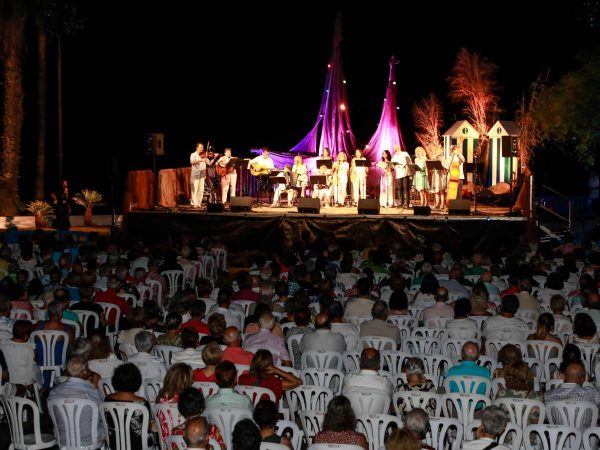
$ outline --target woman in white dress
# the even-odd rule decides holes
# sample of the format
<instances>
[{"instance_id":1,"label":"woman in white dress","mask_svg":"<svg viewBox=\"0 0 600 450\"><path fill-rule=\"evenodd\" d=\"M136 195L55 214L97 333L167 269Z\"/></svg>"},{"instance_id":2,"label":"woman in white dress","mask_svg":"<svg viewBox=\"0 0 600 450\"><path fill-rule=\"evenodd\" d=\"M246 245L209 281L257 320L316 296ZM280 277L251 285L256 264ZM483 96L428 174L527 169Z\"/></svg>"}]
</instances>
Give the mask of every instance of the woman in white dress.
<instances>
[{"instance_id":1,"label":"woman in white dress","mask_svg":"<svg viewBox=\"0 0 600 450\"><path fill-rule=\"evenodd\" d=\"M394 169L391 160L391 154L389 150L383 150L381 161L377 163L377 166L380 170L380 205L384 208L388 208L393 206L393 195L394 197L393 185Z\"/></svg>"},{"instance_id":2,"label":"woman in white dress","mask_svg":"<svg viewBox=\"0 0 600 450\"><path fill-rule=\"evenodd\" d=\"M367 167L356 167L356 161L365 160L360 149L355 149L355 156L352 161L351 170L351 180L353 188L353 205L357 206L359 199L366 199L366 185Z\"/></svg>"},{"instance_id":3,"label":"woman in white dress","mask_svg":"<svg viewBox=\"0 0 600 450\"><path fill-rule=\"evenodd\" d=\"M292 173L296 175L296 186L301 188L300 194L301 198L305 196L305 191L308 181L308 173L306 165L305 165L301 156L299 155L294 157L294 164L292 168Z\"/></svg>"},{"instance_id":4,"label":"woman in white dress","mask_svg":"<svg viewBox=\"0 0 600 450\"><path fill-rule=\"evenodd\" d=\"M333 166L333 175L334 197L334 203L340 206L344 206L347 193L348 176L349 170L349 165L346 154L343 151L337 154L337 159Z\"/></svg>"}]
</instances>

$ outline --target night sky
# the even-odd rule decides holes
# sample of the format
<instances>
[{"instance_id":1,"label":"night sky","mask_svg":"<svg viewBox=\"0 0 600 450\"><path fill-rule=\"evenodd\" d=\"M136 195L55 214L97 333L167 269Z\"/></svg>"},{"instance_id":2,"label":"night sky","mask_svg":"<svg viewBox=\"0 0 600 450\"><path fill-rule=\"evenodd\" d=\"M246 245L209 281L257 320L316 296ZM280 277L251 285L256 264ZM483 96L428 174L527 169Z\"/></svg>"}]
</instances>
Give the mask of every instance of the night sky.
<instances>
[{"instance_id":1,"label":"night sky","mask_svg":"<svg viewBox=\"0 0 600 450\"><path fill-rule=\"evenodd\" d=\"M460 107L449 102L447 77L460 47L479 52L497 65L503 116L511 121L522 91L549 67L552 81L576 66L575 53L599 42L598 31L587 26L578 1L552 5L547 2L395 2L392 9L389 2L287 2L277 6L263 4L214 6L213 2L170 1L166 2L93 1L81 2L84 28L75 36L64 39L64 93L65 175L70 181L72 192L88 186L107 193L111 165L117 167L120 191L128 169L151 168L151 159L145 155L144 134L151 132L164 132L167 156L160 159L160 167L185 166L196 142L209 140L218 152L227 146L244 156L251 147L267 146L283 152L298 142L313 126L321 99L336 12L342 10L344 71L348 84L349 108L353 132L363 146L377 127L387 80L389 55L394 54L400 63L397 67L399 119L405 141L412 154L415 144L411 112L412 103L433 92L445 103L445 128L460 116ZM31 186L31 157L35 149L35 41L32 37L26 63L26 117L23 156L22 198L29 198ZM55 132L49 129L48 183L55 184ZM49 75L49 127L55 127L54 75ZM54 71L54 46L49 45L49 70ZM549 166L563 160L555 155L546 157Z\"/></svg>"}]
</instances>

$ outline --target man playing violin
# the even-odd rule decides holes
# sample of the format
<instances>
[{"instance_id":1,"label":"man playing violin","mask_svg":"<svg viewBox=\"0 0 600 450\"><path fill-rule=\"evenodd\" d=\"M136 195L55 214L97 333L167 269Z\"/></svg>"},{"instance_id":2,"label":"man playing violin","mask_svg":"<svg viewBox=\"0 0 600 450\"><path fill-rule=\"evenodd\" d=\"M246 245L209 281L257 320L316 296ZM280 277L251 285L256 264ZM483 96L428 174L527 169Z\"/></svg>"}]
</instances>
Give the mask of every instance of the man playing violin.
<instances>
[{"instance_id":1,"label":"man playing violin","mask_svg":"<svg viewBox=\"0 0 600 450\"><path fill-rule=\"evenodd\" d=\"M190 155L191 173L190 177L191 191L191 205L195 207L200 207L203 199L204 193L205 183L207 172L206 168L214 163L218 155L211 152L205 151L204 146L201 142L196 145L196 151Z\"/></svg>"},{"instance_id":2,"label":"man playing violin","mask_svg":"<svg viewBox=\"0 0 600 450\"><path fill-rule=\"evenodd\" d=\"M222 203L226 203L228 192L230 192L230 197L235 197L236 193L235 191L236 187L237 175L236 169L230 164L232 158L231 154L232 152L231 148L226 148L224 151L224 155L217 160L217 167L220 168L220 179L222 198Z\"/></svg>"}]
</instances>

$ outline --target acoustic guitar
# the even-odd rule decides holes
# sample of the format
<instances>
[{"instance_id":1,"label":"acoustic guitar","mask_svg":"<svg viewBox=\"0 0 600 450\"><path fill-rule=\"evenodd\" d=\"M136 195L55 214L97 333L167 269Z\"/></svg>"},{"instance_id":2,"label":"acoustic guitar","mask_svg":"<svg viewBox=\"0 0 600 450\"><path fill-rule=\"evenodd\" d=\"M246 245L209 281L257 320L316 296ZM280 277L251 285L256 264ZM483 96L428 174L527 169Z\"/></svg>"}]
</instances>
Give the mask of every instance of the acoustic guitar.
<instances>
[{"instance_id":1,"label":"acoustic guitar","mask_svg":"<svg viewBox=\"0 0 600 450\"><path fill-rule=\"evenodd\" d=\"M272 172L280 171L280 169L275 168L271 168L258 164L253 164L250 169L250 171L251 175L256 177L261 176L268 176Z\"/></svg>"}]
</instances>

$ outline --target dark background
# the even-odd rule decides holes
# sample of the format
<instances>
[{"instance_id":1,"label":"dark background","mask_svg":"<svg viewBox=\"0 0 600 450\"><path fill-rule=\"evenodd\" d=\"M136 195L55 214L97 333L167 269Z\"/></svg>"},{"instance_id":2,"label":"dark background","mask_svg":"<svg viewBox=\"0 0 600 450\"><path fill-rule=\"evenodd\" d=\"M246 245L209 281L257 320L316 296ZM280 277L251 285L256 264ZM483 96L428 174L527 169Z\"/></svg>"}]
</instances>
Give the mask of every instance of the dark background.
<instances>
[{"instance_id":1,"label":"dark background","mask_svg":"<svg viewBox=\"0 0 600 450\"><path fill-rule=\"evenodd\" d=\"M460 47L479 52L497 65L503 118L511 121L523 91L543 72L550 68L551 81L577 67L575 57L579 50L598 44L598 28L590 27L586 0L571 2L393 2L372 1L361 4L341 2L287 2L283 4L244 4L179 1L159 2L99 1L81 2L80 13L85 25L77 35L65 37L63 45L65 172L73 193L83 188L94 188L107 195L110 182L116 182L119 207L127 170L152 167L152 159L145 154L145 133L164 132L167 156L159 158L159 167L185 166L196 142L209 140L218 152L228 145L239 155L247 154L248 149L265 145L282 152L296 144L313 126L321 99L336 12L342 11L343 35L343 58L352 128L360 144L365 145L377 126L387 80L389 56L394 54L399 61L397 68L399 120L410 154L416 145L410 107L432 91L444 102L445 128L461 117L460 106L449 102L447 78ZM29 29L25 68L26 110L22 162L21 197L26 201L32 196L36 143L36 61L35 32ZM536 168L548 184L584 194L587 180L584 175L566 183L564 173L575 174L583 168L551 147L539 151ZM55 45L51 40L48 51L48 133L47 192L57 186Z\"/></svg>"}]
</instances>

